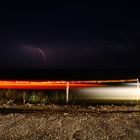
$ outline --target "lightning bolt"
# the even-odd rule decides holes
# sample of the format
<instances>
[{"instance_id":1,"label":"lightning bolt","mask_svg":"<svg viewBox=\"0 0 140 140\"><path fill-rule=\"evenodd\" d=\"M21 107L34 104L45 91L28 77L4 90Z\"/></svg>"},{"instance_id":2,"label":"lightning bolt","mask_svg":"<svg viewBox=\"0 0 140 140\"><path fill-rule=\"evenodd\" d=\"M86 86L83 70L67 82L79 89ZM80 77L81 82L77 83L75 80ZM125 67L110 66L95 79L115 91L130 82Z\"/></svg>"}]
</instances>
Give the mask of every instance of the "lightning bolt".
<instances>
[{"instance_id":1,"label":"lightning bolt","mask_svg":"<svg viewBox=\"0 0 140 140\"><path fill-rule=\"evenodd\" d=\"M38 47L38 51L41 55L43 59L43 63L45 67L46 66L46 62L47 58L46 60L46 55L43 49L39 48Z\"/></svg>"}]
</instances>

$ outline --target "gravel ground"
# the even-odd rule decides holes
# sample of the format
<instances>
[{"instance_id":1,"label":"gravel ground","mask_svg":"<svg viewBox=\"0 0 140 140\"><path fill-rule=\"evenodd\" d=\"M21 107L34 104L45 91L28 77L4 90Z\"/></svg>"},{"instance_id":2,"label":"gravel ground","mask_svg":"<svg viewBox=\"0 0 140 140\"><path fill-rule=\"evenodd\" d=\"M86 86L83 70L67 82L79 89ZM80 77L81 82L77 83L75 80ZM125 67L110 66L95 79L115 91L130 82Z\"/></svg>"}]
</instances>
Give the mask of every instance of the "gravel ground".
<instances>
[{"instance_id":1,"label":"gravel ground","mask_svg":"<svg viewBox=\"0 0 140 140\"><path fill-rule=\"evenodd\" d=\"M0 140L22 139L25 140L103 140L114 140L118 139L127 140L140 140L140 106L89 106L85 107L70 105L65 106L53 105L48 105L44 111L30 112L32 111L26 112L14 112L10 113L6 112L5 114L2 109L0 115Z\"/></svg>"}]
</instances>

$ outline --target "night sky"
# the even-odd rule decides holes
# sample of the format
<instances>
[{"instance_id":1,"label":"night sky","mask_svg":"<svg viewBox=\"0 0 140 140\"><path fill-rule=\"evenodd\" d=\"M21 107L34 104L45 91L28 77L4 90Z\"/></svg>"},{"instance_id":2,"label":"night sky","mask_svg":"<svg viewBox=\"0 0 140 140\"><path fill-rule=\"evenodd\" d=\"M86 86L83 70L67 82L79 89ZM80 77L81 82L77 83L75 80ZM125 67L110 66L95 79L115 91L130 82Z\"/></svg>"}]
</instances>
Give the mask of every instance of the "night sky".
<instances>
[{"instance_id":1,"label":"night sky","mask_svg":"<svg viewBox=\"0 0 140 140\"><path fill-rule=\"evenodd\" d=\"M88 3L66 3L62 2L56 3L52 2L40 3L42 2L24 3L19 3L8 3L0 6L0 69L44 69L108 69L117 68L121 69L126 68L140 68L140 57L139 53L140 41L139 43L140 35L140 15L139 8L126 8L128 7L115 8L111 6L105 7L107 6Z\"/></svg>"}]
</instances>

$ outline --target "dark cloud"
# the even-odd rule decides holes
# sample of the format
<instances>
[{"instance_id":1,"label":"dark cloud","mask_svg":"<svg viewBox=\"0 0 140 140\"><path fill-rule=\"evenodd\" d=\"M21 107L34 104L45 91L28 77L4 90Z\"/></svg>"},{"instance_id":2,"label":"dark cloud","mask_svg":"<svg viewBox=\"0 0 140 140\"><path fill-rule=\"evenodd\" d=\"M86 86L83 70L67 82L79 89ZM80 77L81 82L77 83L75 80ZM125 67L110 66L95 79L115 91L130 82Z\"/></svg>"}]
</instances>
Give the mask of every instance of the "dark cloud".
<instances>
[{"instance_id":1,"label":"dark cloud","mask_svg":"<svg viewBox=\"0 0 140 140\"><path fill-rule=\"evenodd\" d=\"M27 43L19 43L14 46L3 49L3 53L1 50L1 67L24 68L61 68L65 69L66 68L76 68L87 69L94 68L92 69L101 68L130 68L135 66L139 67L138 59L139 57L136 45L130 44L128 46L120 43L97 42L73 42L68 42L66 43L58 41L55 41L55 43L51 42L45 44ZM46 55L45 56L46 61L44 65L44 56L42 55ZM38 49L42 50L44 54L41 53Z\"/></svg>"},{"instance_id":2,"label":"dark cloud","mask_svg":"<svg viewBox=\"0 0 140 140\"><path fill-rule=\"evenodd\" d=\"M94 68L135 68L140 67L139 60L140 59L139 54L140 21L139 12L138 8L103 8L88 4L50 4L46 4L40 5L35 4L31 5L24 5L20 4L19 6L2 8L1 11L1 20L0 27L1 31L0 34L1 38L0 43L0 68L43 68ZM44 64L43 59L46 59L46 64ZM40 52L39 49L44 49Z\"/></svg>"}]
</instances>

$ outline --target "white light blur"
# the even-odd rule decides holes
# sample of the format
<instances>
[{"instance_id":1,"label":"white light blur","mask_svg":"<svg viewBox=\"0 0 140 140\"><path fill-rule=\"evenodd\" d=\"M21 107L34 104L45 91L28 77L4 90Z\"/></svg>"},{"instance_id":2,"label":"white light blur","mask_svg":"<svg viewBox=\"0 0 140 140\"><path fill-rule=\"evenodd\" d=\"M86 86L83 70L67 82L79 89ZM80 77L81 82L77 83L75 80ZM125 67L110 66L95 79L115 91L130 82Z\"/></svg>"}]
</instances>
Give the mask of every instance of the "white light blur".
<instances>
[{"instance_id":1,"label":"white light blur","mask_svg":"<svg viewBox=\"0 0 140 140\"><path fill-rule=\"evenodd\" d=\"M126 83L123 85L130 86L140 86L140 83Z\"/></svg>"},{"instance_id":2,"label":"white light blur","mask_svg":"<svg viewBox=\"0 0 140 140\"><path fill-rule=\"evenodd\" d=\"M114 99L117 100L140 100L140 90L139 85L138 87L136 82L136 86L131 85L127 86L115 86L99 87L93 87L78 89L78 90L80 94L80 96L82 96L87 99L99 99L114 100Z\"/></svg>"}]
</instances>

